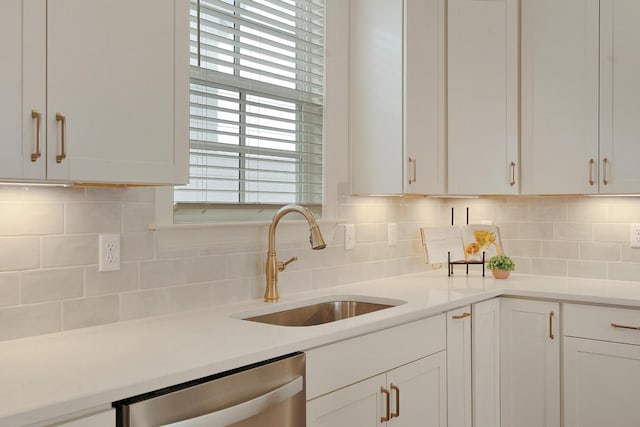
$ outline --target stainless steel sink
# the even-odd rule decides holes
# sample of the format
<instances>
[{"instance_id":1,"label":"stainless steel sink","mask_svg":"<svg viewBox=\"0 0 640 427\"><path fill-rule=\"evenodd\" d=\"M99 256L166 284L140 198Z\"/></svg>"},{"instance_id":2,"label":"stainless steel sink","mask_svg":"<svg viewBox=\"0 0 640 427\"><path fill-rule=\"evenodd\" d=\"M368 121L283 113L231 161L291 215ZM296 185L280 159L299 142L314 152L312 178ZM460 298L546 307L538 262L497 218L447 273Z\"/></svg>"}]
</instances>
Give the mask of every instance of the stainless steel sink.
<instances>
[{"instance_id":1,"label":"stainless steel sink","mask_svg":"<svg viewBox=\"0 0 640 427\"><path fill-rule=\"evenodd\" d=\"M336 300L324 301L289 309L242 318L245 320L283 326L311 326L323 324L353 317L385 309L391 308L397 305L404 303L404 301L393 301L393 303L384 303L348 299L343 300Z\"/></svg>"}]
</instances>

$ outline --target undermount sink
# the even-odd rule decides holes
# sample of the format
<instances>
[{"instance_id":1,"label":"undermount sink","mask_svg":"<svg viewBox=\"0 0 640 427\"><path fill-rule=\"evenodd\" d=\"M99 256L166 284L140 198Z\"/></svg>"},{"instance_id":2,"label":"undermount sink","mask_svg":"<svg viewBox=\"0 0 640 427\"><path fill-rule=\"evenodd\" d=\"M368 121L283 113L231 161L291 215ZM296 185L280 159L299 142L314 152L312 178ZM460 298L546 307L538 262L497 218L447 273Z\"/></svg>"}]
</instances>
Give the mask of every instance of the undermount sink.
<instances>
[{"instance_id":1,"label":"undermount sink","mask_svg":"<svg viewBox=\"0 0 640 427\"><path fill-rule=\"evenodd\" d=\"M365 300L355 299L352 297L335 298L325 301L320 301L301 306L242 318L244 320L283 326L313 326L328 323L390 308L405 303L405 301L393 300L386 300L376 301L371 299Z\"/></svg>"}]
</instances>

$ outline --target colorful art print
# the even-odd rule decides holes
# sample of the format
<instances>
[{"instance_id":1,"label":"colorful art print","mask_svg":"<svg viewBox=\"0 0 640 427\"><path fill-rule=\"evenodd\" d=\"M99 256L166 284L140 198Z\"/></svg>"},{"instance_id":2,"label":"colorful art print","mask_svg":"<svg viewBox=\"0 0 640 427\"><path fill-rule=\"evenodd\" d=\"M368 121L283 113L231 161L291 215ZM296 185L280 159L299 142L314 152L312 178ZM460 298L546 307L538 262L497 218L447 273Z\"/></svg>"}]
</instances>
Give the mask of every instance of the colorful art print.
<instances>
[{"instance_id":1,"label":"colorful art print","mask_svg":"<svg viewBox=\"0 0 640 427\"><path fill-rule=\"evenodd\" d=\"M485 261L488 261L492 256L504 254L502 246L499 228L493 225L472 224L461 227L464 251L466 261L481 261L483 258L483 251Z\"/></svg>"}]
</instances>

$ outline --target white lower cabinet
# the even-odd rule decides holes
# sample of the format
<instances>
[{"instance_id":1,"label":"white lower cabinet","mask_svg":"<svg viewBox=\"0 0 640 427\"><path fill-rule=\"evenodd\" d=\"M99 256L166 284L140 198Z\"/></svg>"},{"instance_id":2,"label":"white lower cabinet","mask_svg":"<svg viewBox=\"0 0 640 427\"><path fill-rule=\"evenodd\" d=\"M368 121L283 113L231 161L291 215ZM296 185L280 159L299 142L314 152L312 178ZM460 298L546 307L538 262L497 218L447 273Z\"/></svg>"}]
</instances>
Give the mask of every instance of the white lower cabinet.
<instances>
[{"instance_id":1,"label":"white lower cabinet","mask_svg":"<svg viewBox=\"0 0 640 427\"><path fill-rule=\"evenodd\" d=\"M555 302L502 298L500 303L501 345L501 422L503 426L534 427L560 427L560 345L559 322L559 303Z\"/></svg>"},{"instance_id":2,"label":"white lower cabinet","mask_svg":"<svg viewBox=\"0 0 640 427\"><path fill-rule=\"evenodd\" d=\"M447 411L448 427L472 427L472 384L471 377L472 357L471 346L472 342L471 335L472 331L471 324L471 306L466 306L459 309L453 310L446 313L447 331Z\"/></svg>"},{"instance_id":3,"label":"white lower cabinet","mask_svg":"<svg viewBox=\"0 0 640 427\"><path fill-rule=\"evenodd\" d=\"M406 427L426 426L433 427L447 427L446 374L446 352L442 351L435 354L333 392L307 403L307 427L333 427L340 426L349 427L366 426L373 427L386 422L389 426Z\"/></svg>"},{"instance_id":4,"label":"white lower cabinet","mask_svg":"<svg viewBox=\"0 0 640 427\"><path fill-rule=\"evenodd\" d=\"M472 399L472 414L474 427L500 427L500 421L500 299L496 298L474 304L472 308Z\"/></svg>"},{"instance_id":5,"label":"white lower cabinet","mask_svg":"<svg viewBox=\"0 0 640 427\"><path fill-rule=\"evenodd\" d=\"M307 351L307 427L333 427L376 426L382 424L397 427L447 427L447 395L445 318L443 314L433 317L321 347Z\"/></svg>"},{"instance_id":6,"label":"white lower cabinet","mask_svg":"<svg viewBox=\"0 0 640 427\"><path fill-rule=\"evenodd\" d=\"M599 427L604 426L627 427L637 427L640 423L640 406L637 401L640 391L640 344L640 333L637 329L640 324L640 310L570 304L564 304L564 311L564 427Z\"/></svg>"}]
</instances>

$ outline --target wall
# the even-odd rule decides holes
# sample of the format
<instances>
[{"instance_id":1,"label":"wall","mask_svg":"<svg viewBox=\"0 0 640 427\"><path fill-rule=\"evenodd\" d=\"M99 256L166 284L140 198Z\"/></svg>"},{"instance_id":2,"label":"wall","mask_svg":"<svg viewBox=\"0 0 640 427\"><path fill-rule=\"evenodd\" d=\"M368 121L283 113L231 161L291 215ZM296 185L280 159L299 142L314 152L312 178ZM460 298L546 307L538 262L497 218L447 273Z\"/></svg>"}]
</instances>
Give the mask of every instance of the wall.
<instances>
[{"instance_id":1,"label":"wall","mask_svg":"<svg viewBox=\"0 0 640 427\"><path fill-rule=\"evenodd\" d=\"M0 340L5 340L235 302L261 297L264 291L264 265L266 260L267 224L250 225L168 227L149 232L148 225L154 223L154 189L0 187ZM297 255L299 259L280 275L280 287L283 298L294 292L423 270L417 228L441 223L441 201L424 199L353 198L341 194L338 205L339 215L345 223L356 223L356 248L346 252L343 247L343 226L335 222L322 222L321 227L329 246L323 251L311 251L308 242L308 230L304 221L281 221L277 234L278 255L281 260ZM98 272L98 234L105 232L122 233L122 269L116 272ZM398 223L399 242L390 248L386 242L386 224L391 221Z\"/></svg>"},{"instance_id":2,"label":"wall","mask_svg":"<svg viewBox=\"0 0 640 427\"><path fill-rule=\"evenodd\" d=\"M450 208L455 207L456 223L464 224L466 207L470 207L470 223L491 220L500 227L505 252L514 258L517 272L539 275L549 275L619 280L640 281L640 249L631 249L629 245L630 237L630 223L640 223L640 197L517 197L513 198L487 198L445 201L443 207L450 218Z\"/></svg>"}]
</instances>

